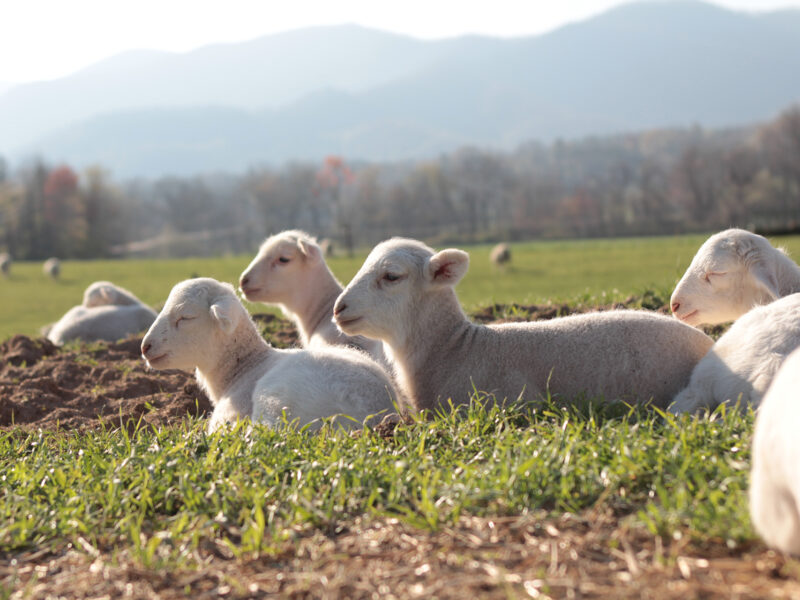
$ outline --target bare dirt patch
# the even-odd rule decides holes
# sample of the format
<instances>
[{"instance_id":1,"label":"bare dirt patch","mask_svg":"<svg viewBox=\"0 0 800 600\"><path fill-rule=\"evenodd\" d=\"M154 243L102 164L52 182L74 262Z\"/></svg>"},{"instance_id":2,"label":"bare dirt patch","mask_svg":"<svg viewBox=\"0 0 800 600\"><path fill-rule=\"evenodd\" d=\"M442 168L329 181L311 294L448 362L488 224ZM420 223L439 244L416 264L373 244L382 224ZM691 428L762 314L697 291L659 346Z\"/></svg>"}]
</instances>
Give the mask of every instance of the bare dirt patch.
<instances>
[{"instance_id":1,"label":"bare dirt patch","mask_svg":"<svg viewBox=\"0 0 800 600\"><path fill-rule=\"evenodd\" d=\"M0 579L26 590L34 598L54 597L203 598L256 598L276 596L290 598L492 598L661 599L726 598L751 599L800 597L800 584L796 579L797 563L759 546L729 550L723 543L710 548L698 548L677 540L666 546L660 539L626 528L625 521L610 514L591 511L577 515L568 513L557 519L529 516L483 519L464 517L454 526L446 526L435 532L421 531L393 519L357 520L326 534L317 530L299 531L272 556L233 558L227 545L208 542L193 553L201 567L175 571L142 568L124 552L111 555L108 551L92 547L84 540L56 555L39 552L0 562Z\"/></svg>"},{"instance_id":2,"label":"bare dirt patch","mask_svg":"<svg viewBox=\"0 0 800 600\"><path fill-rule=\"evenodd\" d=\"M133 427L138 420L156 426L174 422L188 415L205 415L211 407L206 396L195 383L192 375L179 371L157 372L148 371L139 355L141 338L132 338L116 343L87 345L76 350L60 349L44 338L34 339L17 335L0 344L0 429L20 428L25 429L70 429L100 426L101 422L115 426Z\"/></svg>"}]
</instances>

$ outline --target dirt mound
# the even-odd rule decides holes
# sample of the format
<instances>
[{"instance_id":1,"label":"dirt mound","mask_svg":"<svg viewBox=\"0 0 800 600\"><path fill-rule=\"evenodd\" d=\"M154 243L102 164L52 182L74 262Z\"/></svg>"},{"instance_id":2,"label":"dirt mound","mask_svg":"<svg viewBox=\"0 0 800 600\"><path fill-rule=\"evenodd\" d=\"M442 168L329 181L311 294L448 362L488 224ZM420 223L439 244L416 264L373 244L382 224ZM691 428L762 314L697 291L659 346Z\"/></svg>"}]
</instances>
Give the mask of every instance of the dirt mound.
<instances>
[{"instance_id":1,"label":"dirt mound","mask_svg":"<svg viewBox=\"0 0 800 600\"><path fill-rule=\"evenodd\" d=\"M60 349L45 339L33 339L18 334L0 345L0 429L20 428L31 429L60 427L66 429L97 427L103 422L111 426L133 427L139 420L157 426L179 420L187 415L203 415L211 411L210 401L195 383L192 375L181 371L148 372L139 354L141 338L132 338L112 344L95 343L75 349Z\"/></svg>"}]
</instances>

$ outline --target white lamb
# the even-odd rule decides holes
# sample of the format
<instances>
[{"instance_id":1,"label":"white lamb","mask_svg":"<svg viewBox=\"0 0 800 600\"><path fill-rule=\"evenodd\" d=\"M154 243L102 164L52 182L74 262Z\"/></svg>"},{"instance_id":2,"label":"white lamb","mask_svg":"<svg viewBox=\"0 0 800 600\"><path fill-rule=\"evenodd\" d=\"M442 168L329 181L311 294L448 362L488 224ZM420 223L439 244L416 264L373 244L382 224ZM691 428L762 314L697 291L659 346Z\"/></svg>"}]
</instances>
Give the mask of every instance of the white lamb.
<instances>
[{"instance_id":1,"label":"white lamb","mask_svg":"<svg viewBox=\"0 0 800 600\"><path fill-rule=\"evenodd\" d=\"M83 306L88 308L92 307L112 305L121 306L143 304L133 293L110 282L106 281L97 281L88 286L84 293L83 300Z\"/></svg>"},{"instance_id":2,"label":"white lamb","mask_svg":"<svg viewBox=\"0 0 800 600\"><path fill-rule=\"evenodd\" d=\"M290 230L271 236L264 241L257 255L240 277L239 287L247 300L279 305L284 313L295 322L299 332L302 345L308 347L321 344L351 346L365 351L376 360L385 361L381 343L361 336L348 336L339 331L332 320L334 302L343 289L326 264L320 247L312 237L302 231Z\"/></svg>"},{"instance_id":3,"label":"white lamb","mask_svg":"<svg viewBox=\"0 0 800 600\"><path fill-rule=\"evenodd\" d=\"M786 254L782 249L776 249L762 236L740 229L729 229L711 236L700 248L672 294L670 306L675 317L690 325L717 324L735 320L757 305L763 305L790 294L800 292L800 269Z\"/></svg>"},{"instance_id":4,"label":"white lamb","mask_svg":"<svg viewBox=\"0 0 800 600\"><path fill-rule=\"evenodd\" d=\"M69 341L79 339L85 341L114 341L145 330L152 324L156 317L156 313L148 307L141 304L121 306L108 305L89 308L82 306L76 306L67 311L63 317L51 327L47 333L47 338L55 344L61 345Z\"/></svg>"},{"instance_id":5,"label":"white lamb","mask_svg":"<svg viewBox=\"0 0 800 600\"><path fill-rule=\"evenodd\" d=\"M61 264L58 258L53 257L46 260L43 265L43 273L47 276L53 279L58 279L60 276L61 268Z\"/></svg>"},{"instance_id":6,"label":"white lamb","mask_svg":"<svg viewBox=\"0 0 800 600\"><path fill-rule=\"evenodd\" d=\"M266 343L230 286L207 277L181 282L173 288L162 311L142 341L142 355L150 367L157 369L195 369L195 376L215 406L208 428L212 431L224 423L245 417L271 425L279 424L283 415L302 426L311 423L314 428L321 426L320 419L337 415L349 415L335 420L345 427L359 426L366 420L383 412L394 412L393 401L397 396L390 380L382 368L362 352L345 348L317 348L310 350L278 350Z\"/></svg>"},{"instance_id":7,"label":"white lamb","mask_svg":"<svg viewBox=\"0 0 800 600\"><path fill-rule=\"evenodd\" d=\"M5 253L0 253L0 272L2 275L7 277L10 273L12 262L11 256L7 253L3 252Z\"/></svg>"},{"instance_id":8,"label":"white lamb","mask_svg":"<svg viewBox=\"0 0 800 600\"><path fill-rule=\"evenodd\" d=\"M800 554L800 437L797 432L800 427L800 350L796 350L786 359L764 397L757 416L753 438L750 489L750 513L754 527L768 545L792 554Z\"/></svg>"},{"instance_id":9,"label":"white lamb","mask_svg":"<svg viewBox=\"0 0 800 600\"><path fill-rule=\"evenodd\" d=\"M337 323L346 333L364 335L383 340L393 361L403 392L419 410L445 406L449 398L457 405L467 402L474 389L492 394L496 400L516 400L524 394L528 400L536 400L547 391L571 399L582 394L634 402L652 400L657 406L665 406L688 381L693 367L714 343L708 336L669 317L641 311L614 311L562 318L544 322L481 326L467 320L453 288L467 271L469 258L465 252L451 248L437 253L419 241L396 238L375 246L365 263L337 301L334 310Z\"/></svg>"},{"instance_id":10,"label":"white lamb","mask_svg":"<svg viewBox=\"0 0 800 600\"><path fill-rule=\"evenodd\" d=\"M676 398L670 409L673 413L696 412L706 408L712 410L722 403L758 406L765 392L783 361L800 343L800 294L793 294L767 305L755 308L737 320L694 369L689 384Z\"/></svg>"}]
</instances>

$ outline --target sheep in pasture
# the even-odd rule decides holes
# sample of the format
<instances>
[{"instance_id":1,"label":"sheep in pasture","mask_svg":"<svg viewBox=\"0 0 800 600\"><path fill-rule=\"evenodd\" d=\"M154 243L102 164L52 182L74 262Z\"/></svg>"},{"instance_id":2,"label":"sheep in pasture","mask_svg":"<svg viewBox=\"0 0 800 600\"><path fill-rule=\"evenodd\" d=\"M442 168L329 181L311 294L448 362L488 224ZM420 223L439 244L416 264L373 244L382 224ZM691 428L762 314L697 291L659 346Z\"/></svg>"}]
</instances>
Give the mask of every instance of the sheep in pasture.
<instances>
[{"instance_id":1,"label":"sheep in pasture","mask_svg":"<svg viewBox=\"0 0 800 600\"><path fill-rule=\"evenodd\" d=\"M55 280L57 280L60 276L61 268L61 264L58 258L53 257L46 260L43 265L43 273L47 276Z\"/></svg>"},{"instance_id":2,"label":"sheep in pasture","mask_svg":"<svg viewBox=\"0 0 800 600\"><path fill-rule=\"evenodd\" d=\"M97 281L88 286L84 293L82 305L87 308L110 305L123 306L128 305L143 304L133 293L110 282L106 281Z\"/></svg>"},{"instance_id":3,"label":"sheep in pasture","mask_svg":"<svg viewBox=\"0 0 800 600\"><path fill-rule=\"evenodd\" d=\"M76 306L66 312L64 316L47 331L47 338L56 345L61 345L69 341L79 339L85 341L114 341L145 330L152 324L156 317L156 313L148 307L141 304L121 306L110 305L88 308L84 306Z\"/></svg>"},{"instance_id":4,"label":"sheep in pasture","mask_svg":"<svg viewBox=\"0 0 800 600\"><path fill-rule=\"evenodd\" d=\"M510 246L506 243L499 243L491 249L490 258L491 262L496 266L500 267L505 265L511 261L511 253Z\"/></svg>"},{"instance_id":5,"label":"sheep in pasture","mask_svg":"<svg viewBox=\"0 0 800 600\"><path fill-rule=\"evenodd\" d=\"M795 350L784 362L764 397L757 416L753 437L751 474L749 495L750 499L750 513L754 527L768 545L792 554L800 554L800 437L797 432L800 425L800 350Z\"/></svg>"},{"instance_id":6,"label":"sheep in pasture","mask_svg":"<svg viewBox=\"0 0 800 600\"><path fill-rule=\"evenodd\" d=\"M688 386L675 399L669 410L676 413L700 411L705 408L712 409L722 403L734 404L740 400L743 405L757 406L784 359L800 344L800 294L793 294L767 305L755 308L737 320L726 333L721 336L708 353L695 368Z\"/></svg>"},{"instance_id":7,"label":"sheep in pasture","mask_svg":"<svg viewBox=\"0 0 800 600\"><path fill-rule=\"evenodd\" d=\"M467 320L453 288L468 270L468 254L453 248L436 253L419 241L396 238L377 245L334 305L335 320L344 332L381 339L387 347L403 393L419 411L444 406L449 398L457 405L467 402L475 389L493 395L496 400L536 399L548 391L571 399L578 395L601 396L606 400L651 401L663 408L688 381L693 367L714 343L707 335L672 318L642 311L613 311L560 318L545 322L478 325Z\"/></svg>"},{"instance_id":8,"label":"sheep in pasture","mask_svg":"<svg viewBox=\"0 0 800 600\"><path fill-rule=\"evenodd\" d=\"M700 248L673 292L670 303L675 317L690 325L716 324L735 320L757 305L765 304L792 293L800 292L800 268L780 249L776 249L762 236L740 229L729 229L711 236Z\"/></svg>"},{"instance_id":9,"label":"sheep in pasture","mask_svg":"<svg viewBox=\"0 0 800 600\"><path fill-rule=\"evenodd\" d=\"M361 351L344 348L317 348L306 350L281 350L273 348L262 337L231 286L208 278L183 281L173 288L162 311L142 341L142 356L153 369L195 369L195 376L215 406L208 428L211 432L224 423L245 417L274 426L280 422L283 415L302 426L311 423L316 429L323 418L346 414L349 418L337 418L337 422L346 427L359 425L369 417L384 412L393 412L393 402L397 397L390 379L383 369Z\"/></svg>"},{"instance_id":10,"label":"sheep in pasture","mask_svg":"<svg viewBox=\"0 0 800 600\"><path fill-rule=\"evenodd\" d=\"M292 230L273 235L265 240L256 256L240 277L239 287L247 300L279 305L284 313L295 322L299 332L302 345L306 347L322 344L352 346L363 350L379 361L384 361L382 343L359 336L348 336L341 333L332 321L334 302L343 289L326 264L320 248L312 237L302 231Z\"/></svg>"},{"instance_id":11,"label":"sheep in pasture","mask_svg":"<svg viewBox=\"0 0 800 600\"><path fill-rule=\"evenodd\" d=\"M11 256L7 253L3 252L5 253L0 253L0 272L5 277L9 276L12 262Z\"/></svg>"}]
</instances>

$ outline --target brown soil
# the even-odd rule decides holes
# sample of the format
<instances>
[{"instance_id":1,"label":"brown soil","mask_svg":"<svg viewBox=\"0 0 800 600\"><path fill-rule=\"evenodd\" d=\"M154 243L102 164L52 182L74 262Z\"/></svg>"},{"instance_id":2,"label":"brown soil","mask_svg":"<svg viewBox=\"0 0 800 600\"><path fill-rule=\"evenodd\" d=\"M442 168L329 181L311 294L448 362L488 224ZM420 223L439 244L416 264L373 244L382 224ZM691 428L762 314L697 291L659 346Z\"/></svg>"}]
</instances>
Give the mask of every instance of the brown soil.
<instances>
[{"instance_id":1,"label":"brown soil","mask_svg":"<svg viewBox=\"0 0 800 600\"><path fill-rule=\"evenodd\" d=\"M205 415L211 408L208 399L195 383L192 375L179 371L156 372L147 370L139 354L141 338L131 338L117 343L88 345L76 350L59 349L45 338L35 339L17 335L0 344L0 430L12 428L37 429L75 429L105 425L133 427L138 421L155 426L175 422L189 415Z\"/></svg>"},{"instance_id":2,"label":"brown soil","mask_svg":"<svg viewBox=\"0 0 800 600\"><path fill-rule=\"evenodd\" d=\"M357 520L335 532L325 533L315 528L296 531L290 540L275 548L274 555L234 557L226 544L207 541L193 555L201 567L182 570L149 569L139 565L127 552L95 548L83 538L58 554L41 551L18 555L15 561L0 561L0 579L34 598L240 598L489 598L662 599L666 600L800 598L796 563L759 545L729 551L722 541L710 548L695 548L680 540L667 544L640 531L633 531L609 512L588 511L581 514L565 514L556 519L535 515L491 519L467 517L436 532L422 531L393 519Z\"/></svg>"}]
</instances>

